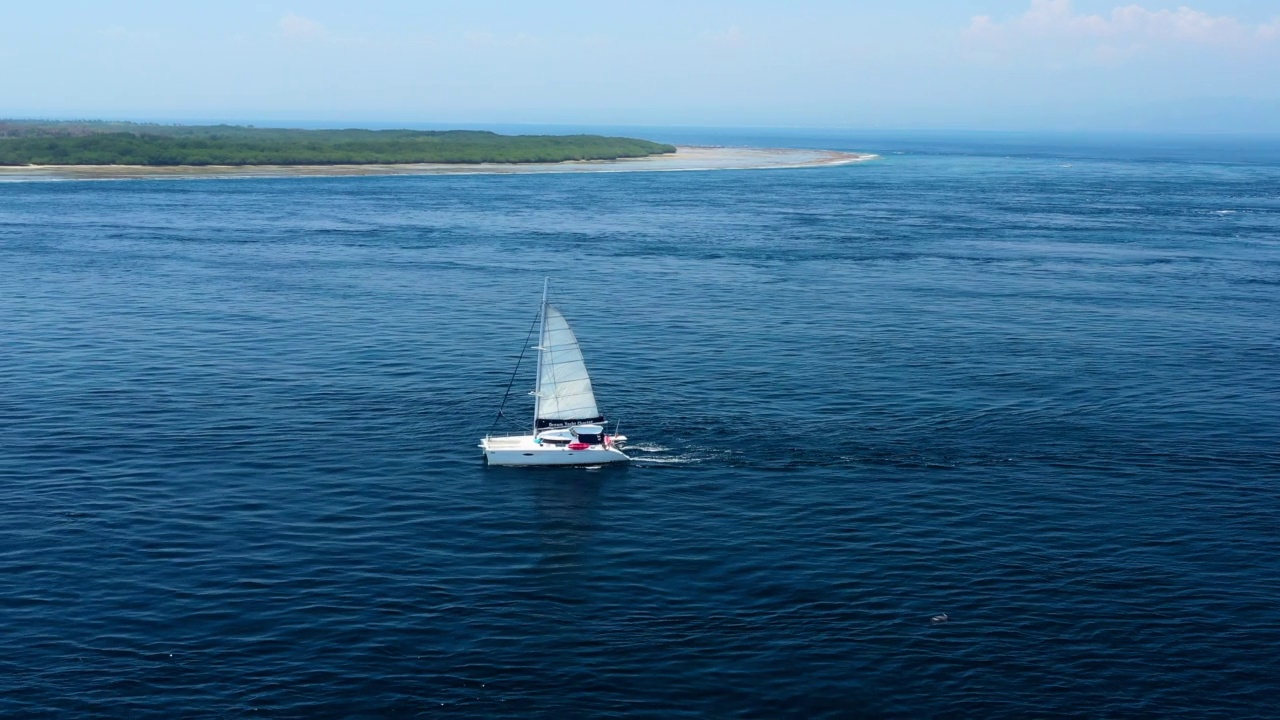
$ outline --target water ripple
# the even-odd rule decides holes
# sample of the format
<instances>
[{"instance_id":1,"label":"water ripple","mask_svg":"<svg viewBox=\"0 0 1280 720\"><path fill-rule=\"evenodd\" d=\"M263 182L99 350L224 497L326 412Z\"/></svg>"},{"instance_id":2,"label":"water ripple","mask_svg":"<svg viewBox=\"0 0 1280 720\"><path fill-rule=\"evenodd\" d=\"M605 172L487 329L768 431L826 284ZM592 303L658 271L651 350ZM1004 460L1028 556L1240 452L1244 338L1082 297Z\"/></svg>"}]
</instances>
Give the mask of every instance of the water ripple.
<instances>
[{"instance_id":1,"label":"water ripple","mask_svg":"<svg viewBox=\"0 0 1280 720\"><path fill-rule=\"evenodd\" d=\"M18 717L652 716L657 717L1059 716L1268 717L1278 688L1273 600L1280 595L1280 390L1276 236L1280 229L1276 166L1069 155L883 151L884 161L856 166L747 173L7 184L0 188L0 338L0 609L0 715ZM482 467L474 443L492 421L546 274L583 339L599 397L633 442L631 467L532 471Z\"/></svg>"}]
</instances>

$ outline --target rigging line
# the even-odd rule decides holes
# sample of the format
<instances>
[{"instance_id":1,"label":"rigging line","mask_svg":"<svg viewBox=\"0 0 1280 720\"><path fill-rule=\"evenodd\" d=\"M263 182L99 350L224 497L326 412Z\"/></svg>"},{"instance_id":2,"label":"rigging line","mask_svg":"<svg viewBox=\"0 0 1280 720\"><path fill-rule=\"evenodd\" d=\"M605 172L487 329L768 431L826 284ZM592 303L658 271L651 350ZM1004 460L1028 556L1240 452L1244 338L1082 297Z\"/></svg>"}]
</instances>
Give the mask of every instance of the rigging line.
<instances>
[{"instance_id":1,"label":"rigging line","mask_svg":"<svg viewBox=\"0 0 1280 720\"><path fill-rule=\"evenodd\" d=\"M503 410L508 399L519 369L522 360L529 346L534 330L537 327L542 311L540 307L536 314L514 369L507 388L496 415L493 425L491 426L490 433L497 428L498 423L504 416Z\"/></svg>"}]
</instances>

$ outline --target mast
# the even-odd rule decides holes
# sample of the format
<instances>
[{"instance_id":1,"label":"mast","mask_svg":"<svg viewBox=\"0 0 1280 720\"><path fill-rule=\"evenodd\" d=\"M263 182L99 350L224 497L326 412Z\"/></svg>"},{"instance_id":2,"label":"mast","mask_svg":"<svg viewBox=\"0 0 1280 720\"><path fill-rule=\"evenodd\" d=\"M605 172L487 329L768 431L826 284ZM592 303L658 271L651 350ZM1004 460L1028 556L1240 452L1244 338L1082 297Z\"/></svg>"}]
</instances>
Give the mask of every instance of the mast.
<instances>
[{"instance_id":1,"label":"mast","mask_svg":"<svg viewBox=\"0 0 1280 720\"><path fill-rule=\"evenodd\" d=\"M544 350L543 346L546 323L546 314L549 278L544 277L544 288L539 315L540 321L537 346L538 356L534 395L535 399L535 404L533 424L533 435L536 436L538 431L537 422L540 410L543 356Z\"/></svg>"}]
</instances>

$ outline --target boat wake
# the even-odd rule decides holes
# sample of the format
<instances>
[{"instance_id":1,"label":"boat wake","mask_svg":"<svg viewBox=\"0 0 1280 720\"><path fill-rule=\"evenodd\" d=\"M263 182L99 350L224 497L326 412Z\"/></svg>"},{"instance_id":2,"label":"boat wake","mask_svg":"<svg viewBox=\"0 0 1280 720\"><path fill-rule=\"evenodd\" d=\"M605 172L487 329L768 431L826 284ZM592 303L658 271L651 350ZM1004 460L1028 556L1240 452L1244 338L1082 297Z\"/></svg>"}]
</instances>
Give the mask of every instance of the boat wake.
<instances>
[{"instance_id":1,"label":"boat wake","mask_svg":"<svg viewBox=\"0 0 1280 720\"><path fill-rule=\"evenodd\" d=\"M703 458L692 452L678 450L652 442L629 444L624 449L631 458L632 464L638 466L664 466L696 464L702 462Z\"/></svg>"},{"instance_id":2,"label":"boat wake","mask_svg":"<svg viewBox=\"0 0 1280 720\"><path fill-rule=\"evenodd\" d=\"M696 464L702 461L698 458L685 456L631 456L632 464L643 467L649 465L673 465Z\"/></svg>"},{"instance_id":3,"label":"boat wake","mask_svg":"<svg viewBox=\"0 0 1280 720\"><path fill-rule=\"evenodd\" d=\"M652 452L665 452L670 450L670 448L651 443L646 443L644 444L629 444L625 447L627 451Z\"/></svg>"},{"instance_id":4,"label":"boat wake","mask_svg":"<svg viewBox=\"0 0 1280 720\"><path fill-rule=\"evenodd\" d=\"M721 464L732 464L734 455L740 454L735 451L715 448L689 448L675 449L651 443L626 446L626 450L630 454L633 465L650 466L695 465L706 463Z\"/></svg>"}]
</instances>

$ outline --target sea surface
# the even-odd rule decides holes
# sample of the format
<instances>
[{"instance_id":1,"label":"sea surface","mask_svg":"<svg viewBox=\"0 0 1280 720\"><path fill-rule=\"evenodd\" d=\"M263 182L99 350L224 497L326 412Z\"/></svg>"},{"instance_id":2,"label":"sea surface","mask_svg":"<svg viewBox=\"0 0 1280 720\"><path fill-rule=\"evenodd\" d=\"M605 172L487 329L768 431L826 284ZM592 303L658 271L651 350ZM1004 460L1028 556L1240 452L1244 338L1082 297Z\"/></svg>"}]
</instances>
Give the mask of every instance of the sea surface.
<instances>
[{"instance_id":1,"label":"sea surface","mask_svg":"<svg viewBox=\"0 0 1280 720\"><path fill-rule=\"evenodd\" d=\"M825 148L880 153L880 161L824 168L706 172L203 180L16 182L0 184L0 716L7 718L581 718L1276 717L1280 707L1280 144L1277 140L685 130L649 135L668 142ZM544 276L579 336L603 411L632 439L635 463L622 469L487 469L475 444L491 427L533 320ZM524 357L499 431L529 424L532 366Z\"/></svg>"}]
</instances>

